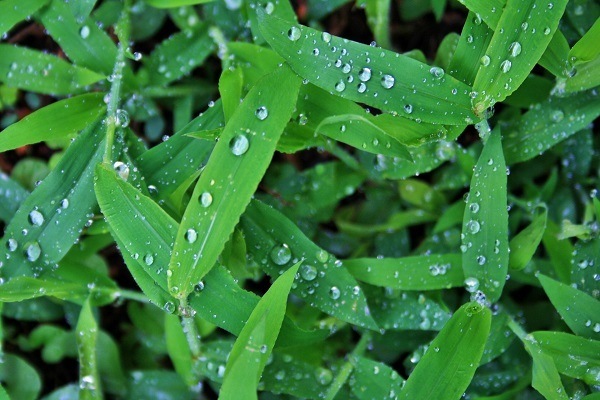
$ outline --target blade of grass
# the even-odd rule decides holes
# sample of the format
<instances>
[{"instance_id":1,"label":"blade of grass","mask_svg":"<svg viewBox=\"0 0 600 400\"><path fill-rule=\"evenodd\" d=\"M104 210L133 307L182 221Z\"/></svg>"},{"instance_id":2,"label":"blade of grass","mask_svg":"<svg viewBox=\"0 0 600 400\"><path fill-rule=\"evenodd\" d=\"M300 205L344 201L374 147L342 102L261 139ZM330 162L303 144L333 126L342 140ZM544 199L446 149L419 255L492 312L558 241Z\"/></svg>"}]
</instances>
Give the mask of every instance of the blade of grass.
<instances>
[{"instance_id":1,"label":"blade of grass","mask_svg":"<svg viewBox=\"0 0 600 400\"><path fill-rule=\"evenodd\" d=\"M98 374L97 361L96 346L98 334L98 326L91 309L90 302L86 301L83 306L80 313L76 328L77 333L76 337L79 356L79 389L79 398L84 400L91 399L102 399L103 395L100 378Z\"/></svg>"},{"instance_id":2,"label":"blade of grass","mask_svg":"<svg viewBox=\"0 0 600 400\"><path fill-rule=\"evenodd\" d=\"M491 317L491 311L477 303L467 303L457 310L433 341L407 380L400 394L398 399L460 399L473 377L482 355L487 337L490 329Z\"/></svg>"},{"instance_id":3,"label":"blade of grass","mask_svg":"<svg viewBox=\"0 0 600 400\"><path fill-rule=\"evenodd\" d=\"M544 205L542 212L535 215L532 222L511 239L510 243L509 268L515 270L523 269L529 263L537 249L541 241L546 228L547 214L547 209Z\"/></svg>"},{"instance_id":4,"label":"blade of grass","mask_svg":"<svg viewBox=\"0 0 600 400\"><path fill-rule=\"evenodd\" d=\"M0 220L8 224L22 203L28 197L29 192L8 176L2 172L0 172Z\"/></svg>"},{"instance_id":5,"label":"blade of grass","mask_svg":"<svg viewBox=\"0 0 600 400\"><path fill-rule=\"evenodd\" d=\"M401 114L412 119L435 123L458 125L471 122L477 117L472 113L469 95L470 87L462 83L440 69L435 69L415 60L390 51L379 49L340 38L269 15L258 9L259 26L269 45L288 62L294 71L312 83L333 94L383 110Z\"/></svg>"},{"instance_id":6,"label":"blade of grass","mask_svg":"<svg viewBox=\"0 0 600 400\"><path fill-rule=\"evenodd\" d=\"M480 289L490 302L495 302L500 298L506 279L509 258L508 239L507 182L506 168L501 143L501 133L499 127L494 130L486 143L474 169L467 205L463 219L462 240L461 250L463 254L463 271L467 280L476 280Z\"/></svg>"},{"instance_id":7,"label":"blade of grass","mask_svg":"<svg viewBox=\"0 0 600 400\"><path fill-rule=\"evenodd\" d=\"M0 20L0 36L4 36L13 26L29 17L46 4L50 0L6 0L1 2L0 3L0 14L2 17Z\"/></svg>"},{"instance_id":8,"label":"blade of grass","mask_svg":"<svg viewBox=\"0 0 600 400\"><path fill-rule=\"evenodd\" d=\"M213 266L258 185L272 158L279 138L290 117L295 104L300 81L287 67L282 67L262 80L252 89L238 108L225 128L195 188L190 201L182 218L169 267L170 275L168 282L171 293L179 298L185 298L202 278ZM272 81L280 82L277 88L271 85ZM277 96L282 90L287 94L283 97Z\"/></svg>"}]
</instances>

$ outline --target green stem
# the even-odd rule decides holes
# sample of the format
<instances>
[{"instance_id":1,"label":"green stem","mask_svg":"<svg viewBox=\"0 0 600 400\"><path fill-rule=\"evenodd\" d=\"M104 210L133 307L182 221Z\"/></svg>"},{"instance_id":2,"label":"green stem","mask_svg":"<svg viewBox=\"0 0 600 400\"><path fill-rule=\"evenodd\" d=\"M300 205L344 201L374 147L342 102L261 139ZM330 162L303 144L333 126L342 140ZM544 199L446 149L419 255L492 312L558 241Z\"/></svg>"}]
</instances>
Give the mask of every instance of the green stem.
<instances>
[{"instance_id":1,"label":"green stem","mask_svg":"<svg viewBox=\"0 0 600 400\"><path fill-rule=\"evenodd\" d=\"M193 359L198 359L201 355L199 334L198 333L195 321L193 314L188 316L182 316L181 321L184 332L192 355ZM188 308L187 299L183 298L179 300L181 309L185 310Z\"/></svg>"},{"instance_id":2,"label":"green stem","mask_svg":"<svg viewBox=\"0 0 600 400\"><path fill-rule=\"evenodd\" d=\"M109 95L109 101L107 107L107 116L105 120L106 128L105 150L103 162L106 164L110 164L112 160L112 149L114 145L114 138L117 125L117 112L120 101L121 89L123 75L123 71L125 64L125 54L129 39L129 23L130 25L129 15L130 1L126 1L116 29L119 33L119 43L113 71L111 75L112 80Z\"/></svg>"},{"instance_id":3,"label":"green stem","mask_svg":"<svg viewBox=\"0 0 600 400\"><path fill-rule=\"evenodd\" d=\"M355 348L352 352L349 360L343 365L338 374L333 381L325 397L325 400L333 400L344 385L348 379L353 370L354 366L351 360L353 356L359 356L363 354L368 344L371 339L371 335L369 332L365 332L361 338Z\"/></svg>"},{"instance_id":4,"label":"green stem","mask_svg":"<svg viewBox=\"0 0 600 400\"><path fill-rule=\"evenodd\" d=\"M121 290L117 291L119 292L119 297L126 299L131 300L137 301L143 303L149 303L149 300L147 296L142 293L136 291L126 290L121 289Z\"/></svg>"}]
</instances>

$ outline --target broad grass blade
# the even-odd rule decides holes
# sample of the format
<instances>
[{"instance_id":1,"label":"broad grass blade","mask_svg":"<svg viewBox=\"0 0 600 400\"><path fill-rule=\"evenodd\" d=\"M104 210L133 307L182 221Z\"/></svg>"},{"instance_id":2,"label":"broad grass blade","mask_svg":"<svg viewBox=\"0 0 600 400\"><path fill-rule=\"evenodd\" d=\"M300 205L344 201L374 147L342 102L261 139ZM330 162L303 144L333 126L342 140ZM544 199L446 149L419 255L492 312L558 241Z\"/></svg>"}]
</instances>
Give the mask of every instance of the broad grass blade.
<instances>
[{"instance_id":1,"label":"broad grass blade","mask_svg":"<svg viewBox=\"0 0 600 400\"><path fill-rule=\"evenodd\" d=\"M511 239L510 244L509 268L516 270L523 269L530 262L542 239L546 227L547 215L547 207L540 207L544 209L539 214L535 215L531 224L522 230Z\"/></svg>"},{"instance_id":2,"label":"broad grass blade","mask_svg":"<svg viewBox=\"0 0 600 400\"><path fill-rule=\"evenodd\" d=\"M10 221L20 206L22 202L26 199L29 194L29 192L3 172L0 172L0 220L6 223L10 222Z\"/></svg>"},{"instance_id":3,"label":"broad grass blade","mask_svg":"<svg viewBox=\"0 0 600 400\"><path fill-rule=\"evenodd\" d=\"M2 17L0 20L0 36L4 36L13 26L29 17L46 4L50 0L5 0L0 3L0 14Z\"/></svg>"},{"instance_id":4,"label":"broad grass blade","mask_svg":"<svg viewBox=\"0 0 600 400\"><path fill-rule=\"evenodd\" d=\"M89 301L86 301L81 309L76 328L77 335L76 335L80 369L79 372L79 399L103 399L101 384L98 372L96 348L98 333L98 326L92 311Z\"/></svg>"}]
</instances>

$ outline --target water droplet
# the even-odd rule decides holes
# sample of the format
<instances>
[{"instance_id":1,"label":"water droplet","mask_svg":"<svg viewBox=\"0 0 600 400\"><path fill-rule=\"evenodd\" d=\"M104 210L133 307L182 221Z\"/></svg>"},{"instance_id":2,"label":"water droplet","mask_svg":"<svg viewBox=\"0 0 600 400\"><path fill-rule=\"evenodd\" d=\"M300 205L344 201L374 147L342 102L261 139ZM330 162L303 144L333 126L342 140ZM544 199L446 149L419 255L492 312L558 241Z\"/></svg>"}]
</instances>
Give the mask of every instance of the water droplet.
<instances>
[{"instance_id":1,"label":"water droplet","mask_svg":"<svg viewBox=\"0 0 600 400\"><path fill-rule=\"evenodd\" d=\"M521 44L518 42L513 42L509 47L509 51L511 56L513 57L517 57L520 53L521 55L522 48Z\"/></svg>"},{"instance_id":2,"label":"water droplet","mask_svg":"<svg viewBox=\"0 0 600 400\"><path fill-rule=\"evenodd\" d=\"M477 256L476 260L479 265L484 265L486 262L486 257L482 255L478 255L480 256Z\"/></svg>"},{"instance_id":3,"label":"water droplet","mask_svg":"<svg viewBox=\"0 0 600 400\"><path fill-rule=\"evenodd\" d=\"M240 156L247 152L249 148L249 141L247 137L243 134L238 134L231 139L229 143L229 147L232 153L237 156Z\"/></svg>"},{"instance_id":4,"label":"water droplet","mask_svg":"<svg viewBox=\"0 0 600 400\"><path fill-rule=\"evenodd\" d=\"M467 229L471 234L475 234L479 232L480 230L480 225L478 221L474 220L469 220L466 225Z\"/></svg>"},{"instance_id":5,"label":"water droplet","mask_svg":"<svg viewBox=\"0 0 600 400\"><path fill-rule=\"evenodd\" d=\"M320 385L327 385L331 383L333 379L333 375L331 371L329 369L323 368L319 368L317 371L316 378Z\"/></svg>"},{"instance_id":6,"label":"water droplet","mask_svg":"<svg viewBox=\"0 0 600 400\"><path fill-rule=\"evenodd\" d=\"M327 32L323 32L321 36L322 39L325 43L329 43L331 41L332 35Z\"/></svg>"},{"instance_id":7,"label":"water droplet","mask_svg":"<svg viewBox=\"0 0 600 400\"><path fill-rule=\"evenodd\" d=\"M201 281L194 285L194 290L197 294L198 293L204 290L205 285L203 281Z\"/></svg>"},{"instance_id":8,"label":"water droplet","mask_svg":"<svg viewBox=\"0 0 600 400\"><path fill-rule=\"evenodd\" d=\"M480 25L482 21L482 19L480 15L478 14L477 13L473 19L473 23L476 25Z\"/></svg>"},{"instance_id":9,"label":"water droplet","mask_svg":"<svg viewBox=\"0 0 600 400\"><path fill-rule=\"evenodd\" d=\"M65 198L66 199L61 200L60 205L62 209L67 209L69 206L69 200Z\"/></svg>"},{"instance_id":10,"label":"water droplet","mask_svg":"<svg viewBox=\"0 0 600 400\"><path fill-rule=\"evenodd\" d=\"M372 73L370 68L365 67L363 68L362 68L358 75L359 80L363 81L361 82L366 82L370 80L371 78Z\"/></svg>"},{"instance_id":11,"label":"water droplet","mask_svg":"<svg viewBox=\"0 0 600 400\"><path fill-rule=\"evenodd\" d=\"M255 112L255 116L260 120L265 120L268 116L268 110L266 107L262 106L258 108L257 108Z\"/></svg>"},{"instance_id":12,"label":"water droplet","mask_svg":"<svg viewBox=\"0 0 600 400\"><path fill-rule=\"evenodd\" d=\"M557 123L563 120L564 116L564 114L562 110L557 109L553 111L552 110L551 117L552 122Z\"/></svg>"},{"instance_id":13,"label":"water droplet","mask_svg":"<svg viewBox=\"0 0 600 400\"><path fill-rule=\"evenodd\" d=\"M477 278L473 277L468 277L470 278L465 279L464 283L467 291L471 293L475 292L479 287L479 282Z\"/></svg>"},{"instance_id":14,"label":"water droplet","mask_svg":"<svg viewBox=\"0 0 600 400\"><path fill-rule=\"evenodd\" d=\"M113 165L114 170L116 171L120 178L126 181L128 179L129 175L129 169L128 165L120 161L116 161Z\"/></svg>"},{"instance_id":15,"label":"water droplet","mask_svg":"<svg viewBox=\"0 0 600 400\"><path fill-rule=\"evenodd\" d=\"M89 27L84 25L84 26L81 27L79 33L82 39L86 39L89 37L90 33L90 29Z\"/></svg>"},{"instance_id":16,"label":"water droplet","mask_svg":"<svg viewBox=\"0 0 600 400\"><path fill-rule=\"evenodd\" d=\"M347 73L351 72L352 67L351 66L350 64L346 63L342 68L342 72L347 74Z\"/></svg>"},{"instance_id":17,"label":"water droplet","mask_svg":"<svg viewBox=\"0 0 600 400\"><path fill-rule=\"evenodd\" d=\"M395 79L393 76L386 74L382 76L381 80L381 84L385 89L389 89L393 87L395 83Z\"/></svg>"},{"instance_id":18,"label":"water droplet","mask_svg":"<svg viewBox=\"0 0 600 400\"><path fill-rule=\"evenodd\" d=\"M29 213L29 214L28 218L30 223L35 226L41 226L44 222L44 216L38 210L34 210Z\"/></svg>"},{"instance_id":19,"label":"water droplet","mask_svg":"<svg viewBox=\"0 0 600 400\"><path fill-rule=\"evenodd\" d=\"M547 7L548 7L549 10L553 9L554 5L553 3L548 3Z\"/></svg>"},{"instance_id":20,"label":"water droplet","mask_svg":"<svg viewBox=\"0 0 600 400\"><path fill-rule=\"evenodd\" d=\"M545 29L544 27L543 34L547 36L548 35L551 33L551 29L550 27L546 27Z\"/></svg>"},{"instance_id":21,"label":"water droplet","mask_svg":"<svg viewBox=\"0 0 600 400\"><path fill-rule=\"evenodd\" d=\"M271 15L273 12L275 8L274 4L272 2L268 2L265 6L264 11L265 9L266 14Z\"/></svg>"},{"instance_id":22,"label":"water droplet","mask_svg":"<svg viewBox=\"0 0 600 400\"><path fill-rule=\"evenodd\" d=\"M212 195L208 192L203 192L200 196L200 203L204 208L208 207L212 204L213 200L213 199Z\"/></svg>"},{"instance_id":23,"label":"water droplet","mask_svg":"<svg viewBox=\"0 0 600 400\"><path fill-rule=\"evenodd\" d=\"M441 79L445 74L445 72L443 68L437 67L433 66L435 67L431 67L429 73L437 79Z\"/></svg>"},{"instance_id":24,"label":"water droplet","mask_svg":"<svg viewBox=\"0 0 600 400\"><path fill-rule=\"evenodd\" d=\"M28 260L32 262L38 260L41 254L41 248L38 242L30 242L26 244L25 245L25 255Z\"/></svg>"},{"instance_id":25,"label":"water droplet","mask_svg":"<svg viewBox=\"0 0 600 400\"><path fill-rule=\"evenodd\" d=\"M361 82L360 82L357 87L357 91L360 93L364 93L366 91L367 87L365 83Z\"/></svg>"},{"instance_id":26,"label":"water droplet","mask_svg":"<svg viewBox=\"0 0 600 400\"><path fill-rule=\"evenodd\" d=\"M189 243L194 243L197 239L197 234L196 230L192 229L188 229L185 234L184 236L186 241Z\"/></svg>"},{"instance_id":27,"label":"water droplet","mask_svg":"<svg viewBox=\"0 0 600 400\"><path fill-rule=\"evenodd\" d=\"M314 48L312 52L312 53L314 56L318 56L320 53L319 49L318 48Z\"/></svg>"},{"instance_id":28,"label":"water droplet","mask_svg":"<svg viewBox=\"0 0 600 400\"><path fill-rule=\"evenodd\" d=\"M324 263L328 261L329 257L329 253L326 251L322 249L318 251L317 250L316 256L317 260L322 263Z\"/></svg>"},{"instance_id":29,"label":"water droplet","mask_svg":"<svg viewBox=\"0 0 600 400\"><path fill-rule=\"evenodd\" d=\"M283 244L277 245L270 251L270 257L273 262L278 265L285 265L290 261L292 257L292 253L290 249L287 244Z\"/></svg>"},{"instance_id":30,"label":"water droplet","mask_svg":"<svg viewBox=\"0 0 600 400\"><path fill-rule=\"evenodd\" d=\"M334 286L332 286L329 291L329 295L331 299L336 300L340 298L341 293L338 287Z\"/></svg>"},{"instance_id":31,"label":"water droplet","mask_svg":"<svg viewBox=\"0 0 600 400\"><path fill-rule=\"evenodd\" d=\"M294 26L289 29L287 33L289 39L293 41L297 41L300 37L301 36L301 32L300 29Z\"/></svg>"},{"instance_id":32,"label":"water droplet","mask_svg":"<svg viewBox=\"0 0 600 400\"><path fill-rule=\"evenodd\" d=\"M128 127L130 121L128 113L123 109L117 109L116 114L116 126L124 128Z\"/></svg>"},{"instance_id":33,"label":"water droplet","mask_svg":"<svg viewBox=\"0 0 600 400\"><path fill-rule=\"evenodd\" d=\"M501 68L502 72L507 73L509 72L512 66L512 65L511 61L507 60L504 60L501 64Z\"/></svg>"},{"instance_id":34,"label":"water droplet","mask_svg":"<svg viewBox=\"0 0 600 400\"><path fill-rule=\"evenodd\" d=\"M469 206L470 211L473 213L477 213L479 211L479 207L480 208L478 203L471 203Z\"/></svg>"},{"instance_id":35,"label":"water droplet","mask_svg":"<svg viewBox=\"0 0 600 400\"><path fill-rule=\"evenodd\" d=\"M166 302L163 307L164 311L170 314L174 313L176 308L174 303L169 301L170 302Z\"/></svg>"},{"instance_id":36,"label":"water droplet","mask_svg":"<svg viewBox=\"0 0 600 400\"><path fill-rule=\"evenodd\" d=\"M149 253L144 256L144 260L145 264L149 266L153 264L154 262L154 256L151 254Z\"/></svg>"},{"instance_id":37,"label":"water droplet","mask_svg":"<svg viewBox=\"0 0 600 400\"><path fill-rule=\"evenodd\" d=\"M343 80L339 80L335 85L335 89L337 92L341 92L344 91L346 86Z\"/></svg>"},{"instance_id":38,"label":"water droplet","mask_svg":"<svg viewBox=\"0 0 600 400\"><path fill-rule=\"evenodd\" d=\"M489 56L487 55L485 55L480 58L480 62L482 66L487 67L490 63L491 60Z\"/></svg>"},{"instance_id":39,"label":"water droplet","mask_svg":"<svg viewBox=\"0 0 600 400\"><path fill-rule=\"evenodd\" d=\"M6 244L7 249L11 252L15 252L18 247L18 241L13 238L9 238Z\"/></svg>"},{"instance_id":40,"label":"water droplet","mask_svg":"<svg viewBox=\"0 0 600 400\"><path fill-rule=\"evenodd\" d=\"M405 104L407 105L404 105L404 110L407 114L411 114L413 110L413 106L409 104Z\"/></svg>"},{"instance_id":41,"label":"water droplet","mask_svg":"<svg viewBox=\"0 0 600 400\"><path fill-rule=\"evenodd\" d=\"M300 270L300 274L303 279L307 281L311 281L315 279L317 275L317 270L314 266L310 265L302 265L301 269Z\"/></svg>"}]
</instances>

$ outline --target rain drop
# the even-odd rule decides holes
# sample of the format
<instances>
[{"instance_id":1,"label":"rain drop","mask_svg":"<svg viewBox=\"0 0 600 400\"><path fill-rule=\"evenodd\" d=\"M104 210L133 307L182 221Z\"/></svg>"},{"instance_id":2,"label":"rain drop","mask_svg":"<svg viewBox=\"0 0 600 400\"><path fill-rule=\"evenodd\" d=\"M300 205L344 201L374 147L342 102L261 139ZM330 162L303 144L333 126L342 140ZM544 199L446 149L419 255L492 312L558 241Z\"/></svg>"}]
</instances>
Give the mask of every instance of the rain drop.
<instances>
[{"instance_id":1,"label":"rain drop","mask_svg":"<svg viewBox=\"0 0 600 400\"><path fill-rule=\"evenodd\" d=\"M208 192L203 192L200 196L200 203L203 207L207 208L208 207L212 204L213 200L213 199L212 195Z\"/></svg>"},{"instance_id":2,"label":"rain drop","mask_svg":"<svg viewBox=\"0 0 600 400\"><path fill-rule=\"evenodd\" d=\"M240 156L247 152L249 148L249 141L247 137L243 134L238 134L231 139L229 143L229 147L232 153L236 156Z\"/></svg>"},{"instance_id":3,"label":"rain drop","mask_svg":"<svg viewBox=\"0 0 600 400\"><path fill-rule=\"evenodd\" d=\"M480 62L482 66L487 67L490 63L491 60L489 56L487 55L485 55L480 58Z\"/></svg>"},{"instance_id":4,"label":"rain drop","mask_svg":"<svg viewBox=\"0 0 600 400\"><path fill-rule=\"evenodd\" d=\"M257 108L255 112L255 116L260 120L265 120L268 116L268 111L266 107L262 106L258 108Z\"/></svg>"},{"instance_id":5,"label":"rain drop","mask_svg":"<svg viewBox=\"0 0 600 400\"><path fill-rule=\"evenodd\" d=\"M350 64L346 63L342 68L342 72L347 74L347 73L351 72L352 67L351 66Z\"/></svg>"},{"instance_id":6,"label":"rain drop","mask_svg":"<svg viewBox=\"0 0 600 400\"><path fill-rule=\"evenodd\" d=\"M329 291L329 295L331 299L336 300L340 298L341 293L338 287L334 286L332 286Z\"/></svg>"},{"instance_id":7,"label":"rain drop","mask_svg":"<svg viewBox=\"0 0 600 400\"><path fill-rule=\"evenodd\" d=\"M502 72L507 73L509 72L512 66L512 65L511 61L507 60L504 60L501 64L501 68Z\"/></svg>"},{"instance_id":8,"label":"rain drop","mask_svg":"<svg viewBox=\"0 0 600 400\"><path fill-rule=\"evenodd\" d=\"M123 109L117 109L116 112L116 126L123 128L125 128L129 126L130 119L128 113Z\"/></svg>"},{"instance_id":9,"label":"rain drop","mask_svg":"<svg viewBox=\"0 0 600 400\"><path fill-rule=\"evenodd\" d=\"M331 41L332 35L327 32L323 32L321 36L322 40L326 43L329 43Z\"/></svg>"},{"instance_id":10,"label":"rain drop","mask_svg":"<svg viewBox=\"0 0 600 400\"><path fill-rule=\"evenodd\" d=\"M564 114L562 110L557 109L553 111L552 110L551 117L552 122L557 123L563 120L564 116Z\"/></svg>"},{"instance_id":11,"label":"rain drop","mask_svg":"<svg viewBox=\"0 0 600 400\"><path fill-rule=\"evenodd\" d=\"M291 27L288 31L287 33L288 37L291 41L296 41L300 38L301 34L301 32L299 28L295 27Z\"/></svg>"},{"instance_id":12,"label":"rain drop","mask_svg":"<svg viewBox=\"0 0 600 400\"><path fill-rule=\"evenodd\" d=\"M30 223L35 226L41 226L44 222L44 218L42 214L38 210L34 210L29 213L29 214L28 218Z\"/></svg>"},{"instance_id":13,"label":"rain drop","mask_svg":"<svg viewBox=\"0 0 600 400\"><path fill-rule=\"evenodd\" d=\"M366 91L367 87L365 84L366 83L360 82L357 87L357 91L360 93L364 93Z\"/></svg>"},{"instance_id":14,"label":"rain drop","mask_svg":"<svg viewBox=\"0 0 600 400\"><path fill-rule=\"evenodd\" d=\"M479 232L480 230L480 225L478 221L474 220L471 220L467 222L466 226L468 230L471 234L475 234Z\"/></svg>"},{"instance_id":15,"label":"rain drop","mask_svg":"<svg viewBox=\"0 0 600 400\"><path fill-rule=\"evenodd\" d=\"M311 281L315 279L317 275L317 270L314 266L308 265L302 265L301 269L300 270L300 274L303 279L307 281Z\"/></svg>"},{"instance_id":16,"label":"rain drop","mask_svg":"<svg viewBox=\"0 0 600 400\"><path fill-rule=\"evenodd\" d=\"M404 105L404 109L407 114L411 114L413 110L413 106L409 104L405 104L407 105Z\"/></svg>"},{"instance_id":17,"label":"rain drop","mask_svg":"<svg viewBox=\"0 0 600 400\"><path fill-rule=\"evenodd\" d=\"M329 253L326 251L322 249L318 251L317 250L316 256L317 260L322 263L324 263L328 261L329 257Z\"/></svg>"},{"instance_id":18,"label":"rain drop","mask_svg":"<svg viewBox=\"0 0 600 400\"><path fill-rule=\"evenodd\" d=\"M67 209L69 206L69 200L65 198L66 199L61 200L60 205L62 209Z\"/></svg>"},{"instance_id":19,"label":"rain drop","mask_svg":"<svg viewBox=\"0 0 600 400\"><path fill-rule=\"evenodd\" d=\"M82 39L86 39L89 37L90 33L90 29L89 27L84 25L85 26L82 26L79 32L80 35Z\"/></svg>"},{"instance_id":20,"label":"rain drop","mask_svg":"<svg viewBox=\"0 0 600 400\"><path fill-rule=\"evenodd\" d=\"M473 277L468 277L464 282L465 286L467 291L471 293L475 292L479 287L479 281L477 278Z\"/></svg>"},{"instance_id":21,"label":"rain drop","mask_svg":"<svg viewBox=\"0 0 600 400\"><path fill-rule=\"evenodd\" d=\"M144 260L145 264L149 266L153 264L154 262L154 256L151 254L149 253L144 256Z\"/></svg>"},{"instance_id":22,"label":"rain drop","mask_svg":"<svg viewBox=\"0 0 600 400\"><path fill-rule=\"evenodd\" d=\"M479 265L484 265L486 262L486 257L482 255L478 255L480 256L477 256L476 260Z\"/></svg>"},{"instance_id":23,"label":"rain drop","mask_svg":"<svg viewBox=\"0 0 600 400\"><path fill-rule=\"evenodd\" d=\"M548 35L551 33L551 29L550 27L546 27L543 31L543 34L547 36Z\"/></svg>"},{"instance_id":24,"label":"rain drop","mask_svg":"<svg viewBox=\"0 0 600 400\"><path fill-rule=\"evenodd\" d=\"M344 91L346 86L343 80L339 80L335 85L335 89L337 92L341 92Z\"/></svg>"},{"instance_id":25,"label":"rain drop","mask_svg":"<svg viewBox=\"0 0 600 400\"><path fill-rule=\"evenodd\" d=\"M120 161L116 161L113 165L114 170L116 171L120 178L126 181L128 179L129 175L129 167L124 163Z\"/></svg>"},{"instance_id":26,"label":"rain drop","mask_svg":"<svg viewBox=\"0 0 600 400\"><path fill-rule=\"evenodd\" d=\"M32 262L38 260L41 254L41 248L38 242L30 242L25 245L25 255L28 260Z\"/></svg>"},{"instance_id":27,"label":"rain drop","mask_svg":"<svg viewBox=\"0 0 600 400\"><path fill-rule=\"evenodd\" d=\"M477 213L479 211L479 207L480 208L478 203L471 203L469 206L470 211L473 213Z\"/></svg>"},{"instance_id":28,"label":"rain drop","mask_svg":"<svg viewBox=\"0 0 600 400\"><path fill-rule=\"evenodd\" d=\"M514 42L509 46L509 50L510 54L512 57L517 57L520 53L521 55L522 48L520 43L518 42Z\"/></svg>"},{"instance_id":29,"label":"rain drop","mask_svg":"<svg viewBox=\"0 0 600 400\"><path fill-rule=\"evenodd\" d=\"M184 236L186 241L189 243L194 243L197 239L197 234L196 230L192 229L188 229L185 234Z\"/></svg>"},{"instance_id":30,"label":"rain drop","mask_svg":"<svg viewBox=\"0 0 600 400\"><path fill-rule=\"evenodd\" d=\"M445 74L445 72L442 68L433 66L435 67L433 67L430 68L430 74L437 79L441 79Z\"/></svg>"},{"instance_id":31,"label":"rain drop","mask_svg":"<svg viewBox=\"0 0 600 400\"><path fill-rule=\"evenodd\" d=\"M359 80L363 81L361 82L366 82L370 80L371 78L372 73L370 68L365 67L363 68L362 68L358 75Z\"/></svg>"},{"instance_id":32,"label":"rain drop","mask_svg":"<svg viewBox=\"0 0 600 400\"><path fill-rule=\"evenodd\" d=\"M292 254L291 250L287 244L283 244L277 245L270 251L270 257L273 262L278 265L284 265L288 263L292 258Z\"/></svg>"},{"instance_id":33,"label":"rain drop","mask_svg":"<svg viewBox=\"0 0 600 400\"><path fill-rule=\"evenodd\" d=\"M166 302L163 307L164 311L170 314L174 313L176 308L174 303L169 301L170 302Z\"/></svg>"},{"instance_id":34,"label":"rain drop","mask_svg":"<svg viewBox=\"0 0 600 400\"><path fill-rule=\"evenodd\" d=\"M7 248L10 252L13 252L17 250L18 244L17 240L11 238L9 238L6 244Z\"/></svg>"},{"instance_id":35,"label":"rain drop","mask_svg":"<svg viewBox=\"0 0 600 400\"><path fill-rule=\"evenodd\" d=\"M381 84L385 89L389 89L393 87L395 83L395 79L393 76L386 74L382 76L381 80Z\"/></svg>"},{"instance_id":36,"label":"rain drop","mask_svg":"<svg viewBox=\"0 0 600 400\"><path fill-rule=\"evenodd\" d=\"M275 7L273 3L272 2L268 2L265 6L265 10L266 14L271 15L273 12Z\"/></svg>"}]
</instances>

